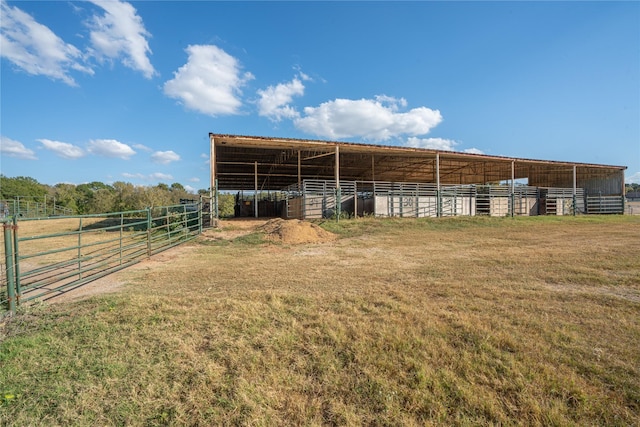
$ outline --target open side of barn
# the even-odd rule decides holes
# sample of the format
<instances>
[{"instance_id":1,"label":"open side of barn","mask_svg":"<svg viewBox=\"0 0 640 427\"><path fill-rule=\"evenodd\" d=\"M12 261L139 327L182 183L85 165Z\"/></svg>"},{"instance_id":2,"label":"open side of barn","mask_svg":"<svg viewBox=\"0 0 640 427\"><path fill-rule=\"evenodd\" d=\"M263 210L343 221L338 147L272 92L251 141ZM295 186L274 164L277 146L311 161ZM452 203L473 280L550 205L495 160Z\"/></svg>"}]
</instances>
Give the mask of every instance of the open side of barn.
<instances>
[{"instance_id":1,"label":"open side of barn","mask_svg":"<svg viewBox=\"0 0 640 427\"><path fill-rule=\"evenodd\" d=\"M624 214L624 166L619 166L527 159L426 149L340 142L216 134L210 133L211 167L211 189L215 196L219 190L236 193L236 216L275 217L309 219L338 216L389 216L412 217L474 215L506 216L527 215Z\"/></svg>"}]
</instances>

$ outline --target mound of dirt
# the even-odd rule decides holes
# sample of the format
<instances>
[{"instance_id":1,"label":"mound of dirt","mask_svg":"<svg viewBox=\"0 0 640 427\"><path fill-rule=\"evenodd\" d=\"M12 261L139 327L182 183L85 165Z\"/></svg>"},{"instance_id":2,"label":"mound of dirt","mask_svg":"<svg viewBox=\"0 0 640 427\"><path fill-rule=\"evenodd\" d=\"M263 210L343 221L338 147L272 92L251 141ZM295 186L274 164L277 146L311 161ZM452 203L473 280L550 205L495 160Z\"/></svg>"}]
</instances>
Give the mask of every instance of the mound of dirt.
<instances>
[{"instance_id":1,"label":"mound of dirt","mask_svg":"<svg viewBox=\"0 0 640 427\"><path fill-rule=\"evenodd\" d=\"M257 229L265 233L268 240L276 241L288 244L317 243L321 243L331 241L336 239L336 235L323 229L315 224L295 219L290 220L286 220L279 218L269 220L269 221Z\"/></svg>"}]
</instances>

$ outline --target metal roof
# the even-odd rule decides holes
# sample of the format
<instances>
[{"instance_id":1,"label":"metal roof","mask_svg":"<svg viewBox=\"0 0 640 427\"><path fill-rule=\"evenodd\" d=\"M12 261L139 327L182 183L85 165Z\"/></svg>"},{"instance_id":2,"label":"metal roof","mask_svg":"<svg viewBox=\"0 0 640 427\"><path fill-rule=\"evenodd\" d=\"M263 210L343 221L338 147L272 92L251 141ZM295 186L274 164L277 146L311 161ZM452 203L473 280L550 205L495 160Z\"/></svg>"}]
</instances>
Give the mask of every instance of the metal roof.
<instances>
[{"instance_id":1,"label":"metal roof","mask_svg":"<svg viewBox=\"0 0 640 427\"><path fill-rule=\"evenodd\" d=\"M442 184L481 184L525 178L539 186L571 186L575 166L578 181L593 179L602 179L623 173L627 166L616 166L558 161L538 160L417 148L328 141L217 134L210 133L212 161L211 167L212 179L217 179L219 190L253 190L257 181L259 190L279 190L305 179L333 180L336 176L336 157L340 158L338 168L340 180L357 181L418 182L426 183L438 181Z\"/></svg>"}]
</instances>

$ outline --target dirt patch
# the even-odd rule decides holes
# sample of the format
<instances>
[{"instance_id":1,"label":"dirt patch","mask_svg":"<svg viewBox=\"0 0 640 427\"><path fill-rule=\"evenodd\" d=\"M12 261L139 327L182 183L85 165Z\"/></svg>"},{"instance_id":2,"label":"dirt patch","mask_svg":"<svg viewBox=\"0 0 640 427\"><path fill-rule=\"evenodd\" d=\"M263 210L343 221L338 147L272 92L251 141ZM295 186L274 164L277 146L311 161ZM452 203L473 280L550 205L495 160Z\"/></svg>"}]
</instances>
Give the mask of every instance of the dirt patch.
<instances>
[{"instance_id":1,"label":"dirt patch","mask_svg":"<svg viewBox=\"0 0 640 427\"><path fill-rule=\"evenodd\" d=\"M233 219L219 220L218 227L204 230L199 238L206 240L231 240L251 233L261 226L262 226L268 221L264 219L242 218L235 218Z\"/></svg>"},{"instance_id":2,"label":"dirt patch","mask_svg":"<svg viewBox=\"0 0 640 427\"><path fill-rule=\"evenodd\" d=\"M315 224L295 219L290 220L286 220L279 218L270 220L256 230L264 232L267 240L275 241L290 244L317 243L322 243L332 241L336 239L336 235L323 229Z\"/></svg>"},{"instance_id":3,"label":"dirt patch","mask_svg":"<svg viewBox=\"0 0 640 427\"><path fill-rule=\"evenodd\" d=\"M63 290L54 292L47 295L41 299L50 303L59 303L85 299L97 295L112 293L117 292L126 284L131 281L131 274L140 270L151 270L166 263L168 263L185 256L197 247L190 245L181 245L166 250L152 256L151 258L145 259L124 269L87 283Z\"/></svg>"}]
</instances>

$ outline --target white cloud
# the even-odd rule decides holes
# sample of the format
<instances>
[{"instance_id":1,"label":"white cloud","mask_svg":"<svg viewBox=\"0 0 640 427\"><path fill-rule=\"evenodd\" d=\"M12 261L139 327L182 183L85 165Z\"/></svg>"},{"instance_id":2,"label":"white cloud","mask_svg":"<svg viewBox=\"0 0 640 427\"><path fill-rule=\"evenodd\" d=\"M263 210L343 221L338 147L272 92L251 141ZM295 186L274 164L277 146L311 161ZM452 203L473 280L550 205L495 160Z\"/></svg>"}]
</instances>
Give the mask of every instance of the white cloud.
<instances>
[{"instance_id":1,"label":"white cloud","mask_svg":"<svg viewBox=\"0 0 640 427\"><path fill-rule=\"evenodd\" d=\"M125 178L130 179L134 179L146 181L166 181L173 180L173 176L169 174L159 173L159 172L146 175L139 173L128 173L127 172L120 174Z\"/></svg>"},{"instance_id":2,"label":"white cloud","mask_svg":"<svg viewBox=\"0 0 640 427\"><path fill-rule=\"evenodd\" d=\"M449 151L453 151L455 146L459 144L456 141L448 139L440 138L421 138L411 137L407 139L407 146L417 148L424 148L429 149Z\"/></svg>"},{"instance_id":3,"label":"white cloud","mask_svg":"<svg viewBox=\"0 0 640 427\"><path fill-rule=\"evenodd\" d=\"M142 144L133 144L132 147L141 151L151 152L153 149Z\"/></svg>"},{"instance_id":4,"label":"white cloud","mask_svg":"<svg viewBox=\"0 0 640 427\"><path fill-rule=\"evenodd\" d=\"M98 139L89 141L87 150L92 154L107 157L118 158L126 160L136 153L130 146L113 139Z\"/></svg>"},{"instance_id":5,"label":"white cloud","mask_svg":"<svg viewBox=\"0 0 640 427\"><path fill-rule=\"evenodd\" d=\"M188 62L174 73L174 78L166 82L163 88L166 96L179 100L187 108L210 116L238 114L242 104L241 97L241 88L254 76L250 73L241 74L241 67L238 60L214 45L191 45L186 48L188 55Z\"/></svg>"},{"instance_id":6,"label":"white cloud","mask_svg":"<svg viewBox=\"0 0 640 427\"><path fill-rule=\"evenodd\" d=\"M157 151L151 155L151 158L154 163L167 164L171 163L171 162L180 160L182 158L178 154L170 150L171 151Z\"/></svg>"},{"instance_id":7,"label":"white cloud","mask_svg":"<svg viewBox=\"0 0 640 427\"><path fill-rule=\"evenodd\" d=\"M69 143L68 143L46 139L36 139L41 143L45 149L52 151L60 157L68 159L77 159L85 156L85 152L81 148Z\"/></svg>"},{"instance_id":8,"label":"white cloud","mask_svg":"<svg viewBox=\"0 0 640 427\"><path fill-rule=\"evenodd\" d=\"M118 1L102 1L92 0L92 3L105 10L104 16L93 16L89 24L90 28L90 38L93 48L93 52L100 61L106 58L113 60L121 60L124 65L134 70L139 71L148 79L154 76L156 72L147 55L152 53L146 38L151 36L144 26L142 19L137 13L136 9L129 3Z\"/></svg>"},{"instance_id":9,"label":"white cloud","mask_svg":"<svg viewBox=\"0 0 640 427\"><path fill-rule=\"evenodd\" d=\"M7 156L20 159L33 160L37 160L37 158L34 151L25 147L22 143L16 141L4 136L0 136L0 153Z\"/></svg>"},{"instance_id":10,"label":"white cloud","mask_svg":"<svg viewBox=\"0 0 640 427\"><path fill-rule=\"evenodd\" d=\"M463 152L471 154L485 154L482 150L475 148L471 148L463 150Z\"/></svg>"},{"instance_id":11,"label":"white cloud","mask_svg":"<svg viewBox=\"0 0 640 427\"><path fill-rule=\"evenodd\" d=\"M138 173L134 174L125 172L126 173L122 173L122 176L129 179L139 179L143 180L147 178L143 175L144 174Z\"/></svg>"},{"instance_id":12,"label":"white cloud","mask_svg":"<svg viewBox=\"0 0 640 427\"><path fill-rule=\"evenodd\" d=\"M275 86L270 86L266 89L256 91L260 97L257 103L260 116L265 116L274 121L281 121L283 118L292 119L299 117L299 113L291 106L289 105L292 101L294 96L303 96L305 87L300 79L308 79L308 76L301 73L300 78L294 77L292 81L287 83L281 83Z\"/></svg>"},{"instance_id":13,"label":"white cloud","mask_svg":"<svg viewBox=\"0 0 640 427\"><path fill-rule=\"evenodd\" d=\"M305 132L332 139L359 137L376 141L384 141L404 135L424 135L443 120L439 111L423 107L412 109L406 112L399 112L400 107L406 107L406 100L383 96L378 96L374 99L363 99L359 100L339 99L326 102L317 107L308 107L304 109L305 116L294 120L294 125L299 129Z\"/></svg>"},{"instance_id":14,"label":"white cloud","mask_svg":"<svg viewBox=\"0 0 640 427\"><path fill-rule=\"evenodd\" d=\"M65 42L46 26L35 21L33 17L16 7L11 7L3 0L0 3L0 13L2 17L0 21L0 55L6 58L18 67L31 75L43 75L55 80L60 80L71 86L77 85L70 73L71 69L93 75L92 69L83 64L83 54L74 46Z\"/></svg>"},{"instance_id":15,"label":"white cloud","mask_svg":"<svg viewBox=\"0 0 640 427\"><path fill-rule=\"evenodd\" d=\"M637 183L635 184L640 184L640 172L637 172L632 175L625 178L625 183L630 184Z\"/></svg>"},{"instance_id":16,"label":"white cloud","mask_svg":"<svg viewBox=\"0 0 640 427\"><path fill-rule=\"evenodd\" d=\"M166 174L157 172L149 175L149 178L153 180L165 181L172 180L173 178L173 176L169 174Z\"/></svg>"},{"instance_id":17,"label":"white cloud","mask_svg":"<svg viewBox=\"0 0 640 427\"><path fill-rule=\"evenodd\" d=\"M191 193L195 193L198 191L195 188L189 185L185 185L184 188L187 192Z\"/></svg>"},{"instance_id":18,"label":"white cloud","mask_svg":"<svg viewBox=\"0 0 640 427\"><path fill-rule=\"evenodd\" d=\"M192 182L200 182L200 178L194 177L191 178L187 181Z\"/></svg>"}]
</instances>

